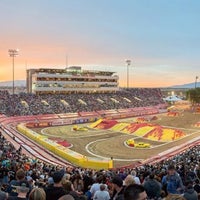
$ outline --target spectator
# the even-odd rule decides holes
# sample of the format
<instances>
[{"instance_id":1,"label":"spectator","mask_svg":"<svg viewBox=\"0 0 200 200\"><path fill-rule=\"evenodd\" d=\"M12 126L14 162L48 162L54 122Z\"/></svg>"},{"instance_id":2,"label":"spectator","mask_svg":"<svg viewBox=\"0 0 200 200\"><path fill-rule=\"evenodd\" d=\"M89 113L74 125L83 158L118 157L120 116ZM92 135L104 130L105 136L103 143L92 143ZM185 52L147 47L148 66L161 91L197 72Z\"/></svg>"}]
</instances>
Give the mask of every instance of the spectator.
<instances>
[{"instance_id":1,"label":"spectator","mask_svg":"<svg viewBox=\"0 0 200 200\"><path fill-rule=\"evenodd\" d=\"M73 196L69 195L65 195L61 197L57 200L74 200Z\"/></svg>"},{"instance_id":2,"label":"spectator","mask_svg":"<svg viewBox=\"0 0 200 200\"><path fill-rule=\"evenodd\" d=\"M96 200L110 200L110 196L108 192L107 190L106 192L106 186L103 184L100 185L100 190L95 192L93 199Z\"/></svg>"},{"instance_id":3,"label":"spectator","mask_svg":"<svg viewBox=\"0 0 200 200\"><path fill-rule=\"evenodd\" d=\"M123 187L123 183L122 179L118 176L115 176L112 180L113 189L113 193L111 199L114 200L123 200L124 188L126 187Z\"/></svg>"},{"instance_id":4,"label":"spectator","mask_svg":"<svg viewBox=\"0 0 200 200\"><path fill-rule=\"evenodd\" d=\"M18 186L13 186L15 187L17 192L17 196L12 196L8 197L8 200L28 200L27 195L29 191L30 187L29 189L29 185L27 181L20 181Z\"/></svg>"},{"instance_id":5,"label":"spectator","mask_svg":"<svg viewBox=\"0 0 200 200\"><path fill-rule=\"evenodd\" d=\"M131 184L135 184L135 181L133 176L132 175L128 175L125 179L124 181L124 185L127 186Z\"/></svg>"},{"instance_id":6,"label":"spectator","mask_svg":"<svg viewBox=\"0 0 200 200\"><path fill-rule=\"evenodd\" d=\"M161 185L155 178L155 176L153 172L152 175L151 173L147 179L146 179L144 183L144 187L148 197L151 199L158 199L160 197L161 193Z\"/></svg>"},{"instance_id":7,"label":"spectator","mask_svg":"<svg viewBox=\"0 0 200 200\"><path fill-rule=\"evenodd\" d=\"M64 175L64 170L58 170L60 171L55 171L53 175L53 177L54 185L52 186L53 185L48 186L45 190L46 194L46 200L56 200L62 196L66 194L62 185L62 179Z\"/></svg>"},{"instance_id":8,"label":"spectator","mask_svg":"<svg viewBox=\"0 0 200 200\"><path fill-rule=\"evenodd\" d=\"M92 198L93 199L95 192L100 190L100 186L103 182L103 176L102 175L98 175L100 176L96 177L96 182L92 185L90 190Z\"/></svg>"},{"instance_id":9,"label":"spectator","mask_svg":"<svg viewBox=\"0 0 200 200\"><path fill-rule=\"evenodd\" d=\"M124 200L147 200L147 195L143 186L141 185L135 184L131 184L133 185L130 185L125 189L124 194Z\"/></svg>"},{"instance_id":10,"label":"spectator","mask_svg":"<svg viewBox=\"0 0 200 200\"><path fill-rule=\"evenodd\" d=\"M138 176L137 178L137 174L135 170L133 170L132 169L131 174L133 177L136 184L141 184L141 182L139 178Z\"/></svg>"},{"instance_id":11,"label":"spectator","mask_svg":"<svg viewBox=\"0 0 200 200\"><path fill-rule=\"evenodd\" d=\"M174 194L170 194L164 199L167 200L186 200L182 195Z\"/></svg>"},{"instance_id":12,"label":"spectator","mask_svg":"<svg viewBox=\"0 0 200 200\"><path fill-rule=\"evenodd\" d=\"M73 182L74 189L77 193L82 194L83 194L84 188L84 184L81 176L78 172L78 174L75 174L75 176Z\"/></svg>"},{"instance_id":13,"label":"spectator","mask_svg":"<svg viewBox=\"0 0 200 200\"><path fill-rule=\"evenodd\" d=\"M196 191L198 195L198 199L200 199L200 183L199 179L196 179L195 181L194 188L195 192Z\"/></svg>"},{"instance_id":14,"label":"spectator","mask_svg":"<svg viewBox=\"0 0 200 200\"><path fill-rule=\"evenodd\" d=\"M88 191L88 187L92 185L94 183L93 176L92 178L93 174L92 171L88 171L90 172L86 172L83 178L84 186L84 192L87 192Z\"/></svg>"},{"instance_id":15,"label":"spectator","mask_svg":"<svg viewBox=\"0 0 200 200\"><path fill-rule=\"evenodd\" d=\"M8 193L4 192L0 190L0 200L7 200L8 198Z\"/></svg>"},{"instance_id":16,"label":"spectator","mask_svg":"<svg viewBox=\"0 0 200 200\"><path fill-rule=\"evenodd\" d=\"M162 182L162 184L167 193L172 194L180 194L183 190L183 184L181 179L179 175L176 171L174 165L169 165L168 168L168 173L167 175L163 177Z\"/></svg>"},{"instance_id":17,"label":"spectator","mask_svg":"<svg viewBox=\"0 0 200 200\"><path fill-rule=\"evenodd\" d=\"M198 200L198 195L196 191L194 190L193 186L193 182L192 181L188 181L187 183L186 181L186 187L183 197L187 200Z\"/></svg>"},{"instance_id":18,"label":"spectator","mask_svg":"<svg viewBox=\"0 0 200 200\"><path fill-rule=\"evenodd\" d=\"M23 181L25 181L25 172L24 170L20 168L16 173L16 179L11 181L8 187L7 192L8 192L10 196L18 196L17 189L16 191L16 186L20 186L18 185Z\"/></svg>"},{"instance_id":19,"label":"spectator","mask_svg":"<svg viewBox=\"0 0 200 200\"><path fill-rule=\"evenodd\" d=\"M30 192L29 196L29 200L46 200L46 195L45 191L41 188L35 188Z\"/></svg>"}]
</instances>

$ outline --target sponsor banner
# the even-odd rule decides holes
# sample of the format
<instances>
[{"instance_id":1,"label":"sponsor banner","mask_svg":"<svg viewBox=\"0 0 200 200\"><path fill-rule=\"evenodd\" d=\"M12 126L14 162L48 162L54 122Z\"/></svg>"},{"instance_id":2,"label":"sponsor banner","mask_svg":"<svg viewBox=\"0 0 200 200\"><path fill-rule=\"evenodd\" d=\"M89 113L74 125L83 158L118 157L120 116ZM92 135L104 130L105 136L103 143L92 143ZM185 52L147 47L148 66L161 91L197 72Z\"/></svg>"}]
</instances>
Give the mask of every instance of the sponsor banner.
<instances>
[{"instance_id":1,"label":"sponsor banner","mask_svg":"<svg viewBox=\"0 0 200 200\"><path fill-rule=\"evenodd\" d=\"M78 113L68 113L66 114L58 114L59 118L62 118L60 119L65 118L74 118L79 117Z\"/></svg>"},{"instance_id":2,"label":"sponsor banner","mask_svg":"<svg viewBox=\"0 0 200 200\"><path fill-rule=\"evenodd\" d=\"M52 124L52 126L58 126L63 125L63 121L53 121Z\"/></svg>"},{"instance_id":3,"label":"sponsor banner","mask_svg":"<svg viewBox=\"0 0 200 200\"><path fill-rule=\"evenodd\" d=\"M103 115L105 114L105 111L103 110L99 110L101 111L97 111L98 114Z\"/></svg>"},{"instance_id":4,"label":"sponsor banner","mask_svg":"<svg viewBox=\"0 0 200 200\"><path fill-rule=\"evenodd\" d=\"M39 120L52 119L59 119L58 115L52 114L48 114L50 115L38 115L37 118Z\"/></svg>"},{"instance_id":5,"label":"sponsor banner","mask_svg":"<svg viewBox=\"0 0 200 200\"><path fill-rule=\"evenodd\" d=\"M29 122L31 123L26 123L26 127L31 128L37 127L35 125L35 123L33 123Z\"/></svg>"},{"instance_id":6,"label":"sponsor banner","mask_svg":"<svg viewBox=\"0 0 200 200\"><path fill-rule=\"evenodd\" d=\"M121 113L127 113L132 112L132 109L118 109L118 112Z\"/></svg>"},{"instance_id":7,"label":"sponsor banner","mask_svg":"<svg viewBox=\"0 0 200 200\"><path fill-rule=\"evenodd\" d=\"M97 116L99 115L95 112L79 112L79 116L84 116L82 117L91 116Z\"/></svg>"},{"instance_id":8,"label":"sponsor banner","mask_svg":"<svg viewBox=\"0 0 200 200\"><path fill-rule=\"evenodd\" d=\"M118 114L118 111L116 110L105 110L105 114Z\"/></svg>"}]
</instances>

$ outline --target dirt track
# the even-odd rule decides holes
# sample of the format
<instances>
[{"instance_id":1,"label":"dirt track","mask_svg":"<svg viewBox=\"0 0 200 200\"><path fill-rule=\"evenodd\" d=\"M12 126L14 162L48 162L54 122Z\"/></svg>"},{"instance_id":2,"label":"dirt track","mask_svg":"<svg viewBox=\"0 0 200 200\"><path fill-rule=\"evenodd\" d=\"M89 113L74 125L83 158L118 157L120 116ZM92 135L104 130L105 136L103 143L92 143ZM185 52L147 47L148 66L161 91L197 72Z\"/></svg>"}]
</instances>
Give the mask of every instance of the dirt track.
<instances>
[{"instance_id":1,"label":"dirt track","mask_svg":"<svg viewBox=\"0 0 200 200\"><path fill-rule=\"evenodd\" d=\"M184 116L176 117L169 117L165 115L167 114L157 116L160 118L152 123L159 124L165 126L175 127L184 131L187 135L186 137L174 142L168 143L163 143L149 140L141 138L135 139L135 141L141 141L150 143L153 148L147 149L141 149L129 148L123 144L128 139L135 137L132 135L114 132L107 130L98 130L100 131L93 130L77 132L72 131L72 126L57 127L53 127L43 130L44 133L64 138L73 145L72 150L76 151L82 154L89 156L94 156L89 153L85 148L88 143L95 142L88 146L88 150L93 154L95 154L98 156L108 157L108 158L112 157L115 159L126 159L130 161L120 161L118 160L114 162L116 167L123 166L134 162L130 160L141 159L146 159L166 150L179 145L188 141L200 135L200 128L196 128L191 126L200 120L200 115L195 115L185 111ZM131 121L134 119L123 119L123 121ZM38 132L42 130L37 129ZM85 126L84 124L80 126Z\"/></svg>"}]
</instances>

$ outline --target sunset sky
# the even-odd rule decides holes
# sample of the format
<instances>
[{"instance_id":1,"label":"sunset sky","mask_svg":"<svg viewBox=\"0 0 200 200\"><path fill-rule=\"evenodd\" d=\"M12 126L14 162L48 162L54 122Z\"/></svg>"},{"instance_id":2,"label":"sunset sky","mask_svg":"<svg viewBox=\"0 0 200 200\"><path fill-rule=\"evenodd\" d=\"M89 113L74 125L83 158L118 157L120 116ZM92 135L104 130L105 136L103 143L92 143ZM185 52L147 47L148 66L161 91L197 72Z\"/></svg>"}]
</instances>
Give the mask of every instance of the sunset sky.
<instances>
[{"instance_id":1,"label":"sunset sky","mask_svg":"<svg viewBox=\"0 0 200 200\"><path fill-rule=\"evenodd\" d=\"M120 86L126 86L126 65L125 60L129 58L132 62L130 68L130 85L134 87L151 87L168 86L192 82L194 82L196 76L200 76L200 28L199 24L200 18L200 0L17 0L0 0L0 81L5 81L12 80L12 61L8 54L8 49L16 48L20 49L19 56L15 58L15 79L20 80L25 79L26 74L25 72L26 68L38 68L42 67L63 68L66 66L66 57L69 66L76 65L81 65L85 69L91 69L115 71L120 77Z\"/></svg>"}]
</instances>

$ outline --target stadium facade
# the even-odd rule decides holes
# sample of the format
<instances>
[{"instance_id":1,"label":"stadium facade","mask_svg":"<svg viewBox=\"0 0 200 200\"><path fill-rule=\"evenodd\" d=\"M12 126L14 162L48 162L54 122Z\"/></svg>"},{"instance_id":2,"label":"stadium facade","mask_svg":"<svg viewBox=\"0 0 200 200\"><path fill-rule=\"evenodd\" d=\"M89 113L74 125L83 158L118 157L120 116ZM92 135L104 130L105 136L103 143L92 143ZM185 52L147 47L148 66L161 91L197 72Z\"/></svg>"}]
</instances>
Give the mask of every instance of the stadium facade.
<instances>
[{"instance_id":1,"label":"stadium facade","mask_svg":"<svg viewBox=\"0 0 200 200\"><path fill-rule=\"evenodd\" d=\"M27 69L27 93L44 94L52 94L79 93L102 93L115 92L119 90L119 78L114 72L104 71L88 70L84 70L79 66L73 66L63 69L44 68L34 69Z\"/></svg>"}]
</instances>

